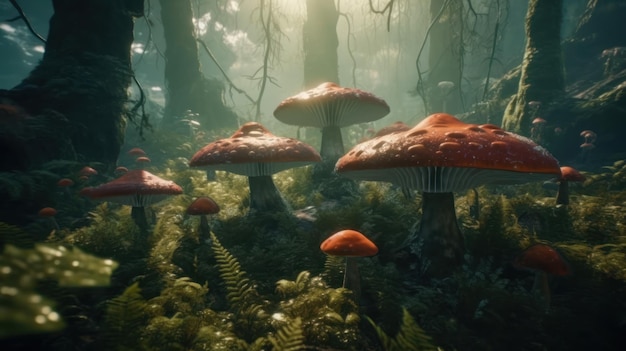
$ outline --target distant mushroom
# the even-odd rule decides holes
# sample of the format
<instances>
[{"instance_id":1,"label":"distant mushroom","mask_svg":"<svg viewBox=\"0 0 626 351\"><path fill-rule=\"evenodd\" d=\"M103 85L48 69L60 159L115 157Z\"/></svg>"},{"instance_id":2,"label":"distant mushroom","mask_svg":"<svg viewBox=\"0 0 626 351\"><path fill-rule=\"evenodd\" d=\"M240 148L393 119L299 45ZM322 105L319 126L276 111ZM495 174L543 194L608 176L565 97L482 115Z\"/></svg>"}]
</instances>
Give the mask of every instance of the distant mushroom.
<instances>
[{"instance_id":1,"label":"distant mushroom","mask_svg":"<svg viewBox=\"0 0 626 351\"><path fill-rule=\"evenodd\" d=\"M378 249L376 245L363 234L354 230L342 230L329 237L321 243L320 248L325 254L333 256L345 257L345 267L343 283L343 287L352 290L357 299L360 295L360 278L357 264L354 258L361 257L373 256L378 253Z\"/></svg>"},{"instance_id":2,"label":"distant mushroom","mask_svg":"<svg viewBox=\"0 0 626 351\"><path fill-rule=\"evenodd\" d=\"M287 124L306 127L322 128L322 138L320 152L323 162L333 165L344 152L344 147L341 132L341 127L378 120L390 112L390 108L384 100L368 92L359 89L343 87L331 82L325 82L314 88L285 99L277 107L274 112L274 116L280 121Z\"/></svg>"},{"instance_id":3,"label":"distant mushroom","mask_svg":"<svg viewBox=\"0 0 626 351\"><path fill-rule=\"evenodd\" d=\"M96 200L113 202L132 206L131 215L135 222L143 233L146 231L148 226L145 211L145 207L158 202L170 196L175 195L182 194L183 189L172 181L165 180L145 170L140 169L136 170L131 170L117 178L107 183L94 187L88 187L81 190L80 194Z\"/></svg>"},{"instance_id":4,"label":"distant mushroom","mask_svg":"<svg viewBox=\"0 0 626 351\"><path fill-rule=\"evenodd\" d=\"M539 143L543 141L543 136L547 122L544 118L538 117L537 117L532 120L531 125L532 123L531 132L531 139L536 142Z\"/></svg>"},{"instance_id":5,"label":"distant mushroom","mask_svg":"<svg viewBox=\"0 0 626 351\"><path fill-rule=\"evenodd\" d=\"M556 204L565 206L569 205L569 182L582 182L586 180L586 177L573 167L567 166L561 166L561 175L557 179L559 186L556 199Z\"/></svg>"},{"instance_id":6,"label":"distant mushroom","mask_svg":"<svg viewBox=\"0 0 626 351\"><path fill-rule=\"evenodd\" d=\"M147 155L143 149L137 147L133 147L135 148L131 148L127 153L131 156L136 157L148 156Z\"/></svg>"},{"instance_id":7,"label":"distant mushroom","mask_svg":"<svg viewBox=\"0 0 626 351\"><path fill-rule=\"evenodd\" d=\"M336 173L357 180L382 181L393 183L407 189L415 189L422 192L422 217L416 239L411 241L411 251L420 257L422 273L436 277L447 276L462 263L464 252L464 239L457 222L454 204L454 192L459 192L484 184L515 184L550 179L561 174L557 160L546 150L529 139L503 130L495 125L483 125L467 124L448 114L439 113L430 116L408 131L381 136L357 145L337 161Z\"/></svg>"},{"instance_id":8,"label":"distant mushroom","mask_svg":"<svg viewBox=\"0 0 626 351\"><path fill-rule=\"evenodd\" d=\"M57 186L62 189L63 193L67 196L70 196L70 193L69 188L74 185L74 181L72 179L68 178L63 178L57 181Z\"/></svg>"},{"instance_id":9,"label":"distant mushroom","mask_svg":"<svg viewBox=\"0 0 626 351\"><path fill-rule=\"evenodd\" d=\"M210 228L207 216L209 215L218 213L220 210L219 206L211 197L201 196L194 200L187 208L186 213L189 215L200 216L200 224L198 230L199 243L203 243L208 242L210 235Z\"/></svg>"},{"instance_id":10,"label":"distant mushroom","mask_svg":"<svg viewBox=\"0 0 626 351\"><path fill-rule=\"evenodd\" d=\"M51 207L44 207L38 211L38 215L39 217L46 218L52 225L55 230L60 230L60 228L57 222L54 217L56 216L58 212L55 208Z\"/></svg>"},{"instance_id":11,"label":"distant mushroom","mask_svg":"<svg viewBox=\"0 0 626 351\"><path fill-rule=\"evenodd\" d=\"M138 168L142 169L146 167L145 166L151 163L151 159L146 156L140 156L135 159L135 164L136 164Z\"/></svg>"},{"instance_id":12,"label":"distant mushroom","mask_svg":"<svg viewBox=\"0 0 626 351\"><path fill-rule=\"evenodd\" d=\"M93 168L88 166L84 166L78 173L79 177L85 177L89 178L90 177L98 174L98 172Z\"/></svg>"},{"instance_id":13,"label":"distant mushroom","mask_svg":"<svg viewBox=\"0 0 626 351\"><path fill-rule=\"evenodd\" d=\"M556 250L547 244L534 244L527 248L517 256L513 264L517 269L528 269L535 273L535 277L532 291L538 293L542 296L547 308L550 304L551 294L548 278L548 275L555 276L566 276L572 274L568 264Z\"/></svg>"},{"instance_id":14,"label":"distant mushroom","mask_svg":"<svg viewBox=\"0 0 626 351\"><path fill-rule=\"evenodd\" d=\"M288 206L273 182L272 175L283 170L303 166L320 161L320 154L310 146L296 139L275 136L259 123L249 122L240 127L230 138L221 139L208 144L194 154L189 163L189 167L199 167L209 170L222 170L248 177L250 196L250 209L254 211L288 211Z\"/></svg>"}]
</instances>

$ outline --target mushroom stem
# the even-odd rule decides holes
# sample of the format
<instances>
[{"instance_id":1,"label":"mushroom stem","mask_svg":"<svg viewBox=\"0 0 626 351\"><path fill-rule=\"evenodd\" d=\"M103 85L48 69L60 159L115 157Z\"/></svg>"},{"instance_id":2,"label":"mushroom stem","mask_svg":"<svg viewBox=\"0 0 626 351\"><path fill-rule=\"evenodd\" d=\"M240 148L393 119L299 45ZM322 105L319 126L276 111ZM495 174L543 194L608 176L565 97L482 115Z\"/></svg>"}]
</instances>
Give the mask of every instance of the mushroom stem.
<instances>
[{"instance_id":1,"label":"mushroom stem","mask_svg":"<svg viewBox=\"0 0 626 351\"><path fill-rule=\"evenodd\" d=\"M559 187L557 192L556 203L558 205L568 205L569 203L569 188L568 181L563 180L559 182Z\"/></svg>"},{"instance_id":2,"label":"mushroom stem","mask_svg":"<svg viewBox=\"0 0 626 351\"><path fill-rule=\"evenodd\" d=\"M271 212L279 212L277 211L289 212L289 207L276 187L271 176L269 175L265 175L263 176L252 176L248 177L250 193L250 209L262 212L268 211Z\"/></svg>"},{"instance_id":3,"label":"mushroom stem","mask_svg":"<svg viewBox=\"0 0 626 351\"><path fill-rule=\"evenodd\" d=\"M200 223L198 229L198 237L200 244L206 243L209 242L210 238L210 227L208 223L208 219L206 215L201 215L200 218Z\"/></svg>"},{"instance_id":4,"label":"mushroom stem","mask_svg":"<svg viewBox=\"0 0 626 351\"><path fill-rule=\"evenodd\" d=\"M135 223L139 228L140 232L137 238L135 245L138 247L144 247L144 244L147 244L148 228L148 224L146 216L144 207L137 207L133 206L131 210L131 216Z\"/></svg>"},{"instance_id":5,"label":"mushroom stem","mask_svg":"<svg viewBox=\"0 0 626 351\"><path fill-rule=\"evenodd\" d=\"M424 192L422 195L422 219L417 237L419 242L420 257L422 272L431 277L446 277L462 263L464 252L464 237L458 226L454 204L454 197L453 193L432 193Z\"/></svg>"},{"instance_id":6,"label":"mushroom stem","mask_svg":"<svg viewBox=\"0 0 626 351\"><path fill-rule=\"evenodd\" d=\"M548 276L547 272L540 271L536 271L535 274L533 286L532 291L537 294L540 294L545 304L546 309L548 309L550 305L551 297L551 293L549 285Z\"/></svg>"},{"instance_id":7,"label":"mushroom stem","mask_svg":"<svg viewBox=\"0 0 626 351\"><path fill-rule=\"evenodd\" d=\"M331 125L323 127L322 132L322 137L320 153L323 163L332 163L333 166L339 158L345 153L344 148L341 131L340 127Z\"/></svg>"},{"instance_id":8,"label":"mushroom stem","mask_svg":"<svg viewBox=\"0 0 626 351\"><path fill-rule=\"evenodd\" d=\"M352 291L354 296L355 300L359 300L361 292L360 277L358 266L355 257L346 257L345 265L345 269L343 283L343 287Z\"/></svg>"}]
</instances>

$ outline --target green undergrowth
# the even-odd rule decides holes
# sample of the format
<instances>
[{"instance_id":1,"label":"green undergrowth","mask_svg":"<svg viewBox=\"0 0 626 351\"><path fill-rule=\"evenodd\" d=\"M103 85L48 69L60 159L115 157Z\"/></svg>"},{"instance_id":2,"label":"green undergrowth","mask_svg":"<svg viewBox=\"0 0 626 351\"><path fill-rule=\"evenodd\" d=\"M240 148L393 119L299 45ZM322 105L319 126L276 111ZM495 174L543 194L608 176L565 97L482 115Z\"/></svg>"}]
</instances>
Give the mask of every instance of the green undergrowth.
<instances>
[{"instance_id":1,"label":"green undergrowth","mask_svg":"<svg viewBox=\"0 0 626 351\"><path fill-rule=\"evenodd\" d=\"M110 350L288 350L311 349L355 350L458 350L507 349L513 344L520 349L617 349L626 319L626 235L625 199L619 183L621 163L604 169L612 176L595 177L587 173L589 182L570 187L570 206L555 206L556 187L529 184L517 187L482 187L455 195L456 214L465 239L466 255L463 263L451 276L433 280L413 270L406 239L419 228L421 217L421 195L413 193L407 198L400 189L385 183L359 182L357 194L328 199L310 185L311 168L299 168L274 175L275 183L294 210L314 207L305 217L291 213L247 213L248 189L245 177L217 171L215 181L207 181L205 171L188 169L183 159L170 161L160 175L184 187L185 193L149 207L148 249L141 250L135 246L139 229L133 224L128 206L100 204L87 216L89 224L78 229L63 229L50 240L71 244L99 257L115 259L121 265L112 277L118 290L104 304L103 318L95 320L104 330L95 338ZM344 259L328 257L319 250L320 242L341 229L358 229L379 247L377 256L358 258L362 292L358 297L342 286ZM534 273L514 266L515 257L533 243L546 243L556 248L572 270L569 276L550 277L551 299L549 306L532 290ZM199 218L185 214L186 207L198 196L210 196L222 207L220 213L209 217L211 239L201 243L198 233Z\"/></svg>"}]
</instances>

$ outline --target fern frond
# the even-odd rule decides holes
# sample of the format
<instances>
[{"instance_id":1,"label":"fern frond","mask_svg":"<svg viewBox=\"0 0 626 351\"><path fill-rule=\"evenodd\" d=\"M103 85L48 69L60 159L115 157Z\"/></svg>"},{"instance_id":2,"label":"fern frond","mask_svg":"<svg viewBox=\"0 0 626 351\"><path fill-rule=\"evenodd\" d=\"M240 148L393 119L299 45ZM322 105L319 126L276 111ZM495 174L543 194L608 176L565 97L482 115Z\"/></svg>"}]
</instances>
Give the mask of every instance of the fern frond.
<instances>
[{"instance_id":1,"label":"fern frond","mask_svg":"<svg viewBox=\"0 0 626 351\"><path fill-rule=\"evenodd\" d=\"M385 351L435 351L439 349L432 344L432 339L426 333L417 323L408 311L404 307L402 322L400 329L396 336L392 338L370 318L366 317L369 322L374 328Z\"/></svg>"},{"instance_id":2,"label":"fern frond","mask_svg":"<svg viewBox=\"0 0 626 351\"><path fill-rule=\"evenodd\" d=\"M268 337L273 347L272 351L296 351L304 349L304 338L301 318L298 317L289 324L278 330L276 334Z\"/></svg>"},{"instance_id":3,"label":"fern frond","mask_svg":"<svg viewBox=\"0 0 626 351\"><path fill-rule=\"evenodd\" d=\"M104 324L103 341L106 350L131 349L140 344L138 335L136 339L131 337L138 328L142 326L145 320L145 312L146 304L141 294L138 282L126 288L123 294L109 301L107 305Z\"/></svg>"},{"instance_id":4,"label":"fern frond","mask_svg":"<svg viewBox=\"0 0 626 351\"><path fill-rule=\"evenodd\" d=\"M216 259L221 278L224 280L227 292L227 298L231 306L237 310L242 310L246 304L252 303L259 295L247 276L247 272L243 271L237 259L228 252L221 244L213 232L211 232L212 249Z\"/></svg>"}]
</instances>

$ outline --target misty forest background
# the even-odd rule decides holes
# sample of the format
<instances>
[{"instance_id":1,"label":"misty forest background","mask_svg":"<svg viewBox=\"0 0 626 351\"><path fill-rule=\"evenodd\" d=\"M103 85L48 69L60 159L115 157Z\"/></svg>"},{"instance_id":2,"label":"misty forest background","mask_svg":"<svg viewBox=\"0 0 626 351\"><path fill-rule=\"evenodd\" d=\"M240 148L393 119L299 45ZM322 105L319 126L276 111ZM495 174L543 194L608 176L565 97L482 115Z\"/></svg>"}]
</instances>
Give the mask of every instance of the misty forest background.
<instances>
[{"instance_id":1,"label":"misty forest background","mask_svg":"<svg viewBox=\"0 0 626 351\"><path fill-rule=\"evenodd\" d=\"M32 222L34 213L51 199L28 185L40 182L34 171L64 167L51 161L64 160L80 164L96 163L103 172L110 172L125 155L121 151L137 146L152 148L155 163L172 156L156 143L168 133L184 135L191 130L198 139L209 140L228 135L245 121L258 121L277 135L298 137L315 146L319 143L319 130L307 130L279 123L271 113L283 99L327 80L369 91L387 100L392 112L381 120L344 130L347 149L371 131L400 120L412 126L431 113L444 110L470 122L503 125L506 129L529 136L532 112L527 101L542 102L541 115L549 121L550 130L543 143L560 161L574 160L579 153L580 131L587 128L598 132L597 152L613 159L626 148L618 132L624 124L623 113L623 70L606 72L609 59L622 60L623 28L624 3L614 0L529 1L497 0L472 1L450 0L412 1L304 1L282 0L250 1L84 1L0 1L0 88L0 145L3 149L0 166L5 185L17 180L22 185L6 187L1 221L20 224ZM454 82L452 92L444 93L437 83L444 81Z\"/></svg>"}]
</instances>

